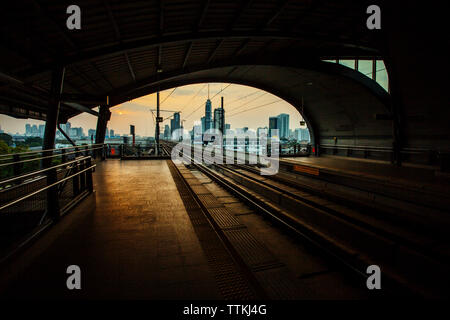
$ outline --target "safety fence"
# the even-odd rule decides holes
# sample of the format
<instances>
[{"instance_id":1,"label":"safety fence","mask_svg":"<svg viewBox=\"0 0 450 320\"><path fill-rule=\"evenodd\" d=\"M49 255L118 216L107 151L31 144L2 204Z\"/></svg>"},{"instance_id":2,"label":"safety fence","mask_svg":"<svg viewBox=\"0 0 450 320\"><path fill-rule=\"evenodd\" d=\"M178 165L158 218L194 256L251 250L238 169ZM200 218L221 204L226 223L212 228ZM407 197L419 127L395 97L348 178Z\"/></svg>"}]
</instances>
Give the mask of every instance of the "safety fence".
<instances>
[{"instance_id":1,"label":"safety fence","mask_svg":"<svg viewBox=\"0 0 450 320\"><path fill-rule=\"evenodd\" d=\"M105 158L105 148L103 144L84 146L76 146L62 149L44 150L0 156L0 168L3 176L0 180L0 256L1 262L22 247L59 219L63 215L93 191L93 180L92 173L95 168L94 158Z\"/></svg>"}]
</instances>

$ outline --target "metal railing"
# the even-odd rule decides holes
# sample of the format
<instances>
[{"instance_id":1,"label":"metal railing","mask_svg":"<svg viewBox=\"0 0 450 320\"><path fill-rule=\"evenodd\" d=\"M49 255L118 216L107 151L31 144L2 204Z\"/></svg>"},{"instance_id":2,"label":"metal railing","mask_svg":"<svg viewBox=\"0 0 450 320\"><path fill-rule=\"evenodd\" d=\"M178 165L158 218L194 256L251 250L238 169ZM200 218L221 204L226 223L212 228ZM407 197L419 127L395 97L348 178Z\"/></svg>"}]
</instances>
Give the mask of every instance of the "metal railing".
<instances>
[{"instance_id":1,"label":"metal railing","mask_svg":"<svg viewBox=\"0 0 450 320\"><path fill-rule=\"evenodd\" d=\"M156 154L156 147L155 143L138 143L134 145L123 143L107 143L105 150L107 158L135 159L150 159L163 157L165 158L169 155L165 150L160 143L160 154L158 157Z\"/></svg>"},{"instance_id":2,"label":"metal railing","mask_svg":"<svg viewBox=\"0 0 450 320\"><path fill-rule=\"evenodd\" d=\"M66 162L72 160L81 155L90 156L94 159L98 157L105 160L106 154L106 144L91 144L89 145L80 145L63 148L40 150L19 153L11 154L4 154L0 155L0 180L6 178L20 175L27 172L31 172L44 168L43 164L43 160L49 161L54 165Z\"/></svg>"},{"instance_id":3,"label":"metal railing","mask_svg":"<svg viewBox=\"0 0 450 320\"><path fill-rule=\"evenodd\" d=\"M394 155L394 151L392 147L362 146L343 145L323 144L319 144L319 154L325 154L361 158L393 161ZM422 148L402 148L400 151L401 160L407 162L440 167L441 171L447 171L450 167L450 150L437 150Z\"/></svg>"},{"instance_id":4,"label":"metal railing","mask_svg":"<svg viewBox=\"0 0 450 320\"><path fill-rule=\"evenodd\" d=\"M62 149L42 150L11 155L2 155L0 162L0 168L17 167L12 171L12 175L8 175L0 180L0 262L4 260L59 219L64 214L93 191L93 182L92 173L96 165L92 162L94 157L104 154L104 144L85 146L76 146ZM29 163L38 164L27 168L22 167ZM18 164L22 165L19 171Z\"/></svg>"}]
</instances>

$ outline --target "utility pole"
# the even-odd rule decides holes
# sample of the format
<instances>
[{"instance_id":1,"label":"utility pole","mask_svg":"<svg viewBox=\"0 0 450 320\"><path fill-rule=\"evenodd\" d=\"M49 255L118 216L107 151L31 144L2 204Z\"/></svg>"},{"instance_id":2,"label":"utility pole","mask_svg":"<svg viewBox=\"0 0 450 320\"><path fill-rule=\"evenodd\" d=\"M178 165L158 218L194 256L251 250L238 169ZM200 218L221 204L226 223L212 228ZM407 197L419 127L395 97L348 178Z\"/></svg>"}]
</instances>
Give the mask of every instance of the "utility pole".
<instances>
[{"instance_id":1,"label":"utility pole","mask_svg":"<svg viewBox=\"0 0 450 320\"><path fill-rule=\"evenodd\" d=\"M160 93L158 89L157 94L157 109L156 126L156 130L155 137L156 145L155 152L156 150L156 155L159 156L159 144L160 128L159 124L161 121L162 120L160 116Z\"/></svg>"}]
</instances>

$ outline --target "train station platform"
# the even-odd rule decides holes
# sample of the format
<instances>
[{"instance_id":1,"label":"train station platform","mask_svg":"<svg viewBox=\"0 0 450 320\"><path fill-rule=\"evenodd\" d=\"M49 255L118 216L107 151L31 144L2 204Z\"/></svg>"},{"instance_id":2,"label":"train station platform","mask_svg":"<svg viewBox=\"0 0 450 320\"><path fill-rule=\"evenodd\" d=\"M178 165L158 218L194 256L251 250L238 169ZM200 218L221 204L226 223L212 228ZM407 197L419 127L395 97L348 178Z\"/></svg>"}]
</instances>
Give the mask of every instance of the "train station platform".
<instances>
[{"instance_id":1,"label":"train station platform","mask_svg":"<svg viewBox=\"0 0 450 320\"><path fill-rule=\"evenodd\" d=\"M139 161L109 160L99 163L94 174L95 192L73 210L16 259L6 274L10 275L9 288L3 294L8 298L76 298L101 299L105 298L124 299L220 299L216 283L178 191L165 160ZM81 290L67 290L66 283L68 276L66 270L69 265L78 265L81 270Z\"/></svg>"},{"instance_id":2,"label":"train station platform","mask_svg":"<svg viewBox=\"0 0 450 320\"><path fill-rule=\"evenodd\" d=\"M442 194L450 194L450 181L449 176L438 171L430 167L406 164L402 166L398 167L384 161L341 157L337 156L322 156L320 157L296 157L282 158L281 167L288 167L296 171L306 173L317 176L321 175L326 176L334 176L343 178L347 177L356 180L378 183L393 186L410 188L418 190L425 190Z\"/></svg>"}]
</instances>

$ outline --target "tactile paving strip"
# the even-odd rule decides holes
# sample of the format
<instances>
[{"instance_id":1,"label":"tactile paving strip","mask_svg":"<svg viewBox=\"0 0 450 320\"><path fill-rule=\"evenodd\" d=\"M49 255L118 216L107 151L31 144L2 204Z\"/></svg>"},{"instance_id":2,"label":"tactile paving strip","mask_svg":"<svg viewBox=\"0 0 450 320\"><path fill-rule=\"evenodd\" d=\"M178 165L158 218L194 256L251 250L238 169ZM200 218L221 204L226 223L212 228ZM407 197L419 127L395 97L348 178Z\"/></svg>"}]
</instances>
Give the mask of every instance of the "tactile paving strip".
<instances>
[{"instance_id":1,"label":"tactile paving strip","mask_svg":"<svg viewBox=\"0 0 450 320\"><path fill-rule=\"evenodd\" d=\"M210 192L207 188L202 185L191 185L191 188L195 194L199 195L204 194L210 194Z\"/></svg>"},{"instance_id":2,"label":"tactile paving strip","mask_svg":"<svg viewBox=\"0 0 450 320\"><path fill-rule=\"evenodd\" d=\"M173 163L168 160L167 163L171 173L192 223L203 250L218 286L220 292L226 300L252 300L260 298L254 289L247 278L236 264L228 251L214 230L210 225L190 191L184 182L180 174Z\"/></svg>"},{"instance_id":3,"label":"tactile paving strip","mask_svg":"<svg viewBox=\"0 0 450 320\"><path fill-rule=\"evenodd\" d=\"M197 196L203 204L207 209L221 207L224 205L219 201L211 194L201 194Z\"/></svg>"},{"instance_id":4,"label":"tactile paving strip","mask_svg":"<svg viewBox=\"0 0 450 320\"><path fill-rule=\"evenodd\" d=\"M276 268L284 265L278 261L267 248L267 247L252 236L247 229L234 229L232 230L223 230L226 236L235 249L240 255L249 267L254 271L262 270L272 268Z\"/></svg>"},{"instance_id":5,"label":"tactile paving strip","mask_svg":"<svg viewBox=\"0 0 450 320\"><path fill-rule=\"evenodd\" d=\"M208 209L209 213L210 213L214 220L221 229L230 229L247 228L242 223L233 216L231 212L230 213L226 207L219 207L217 208L212 208Z\"/></svg>"}]
</instances>

